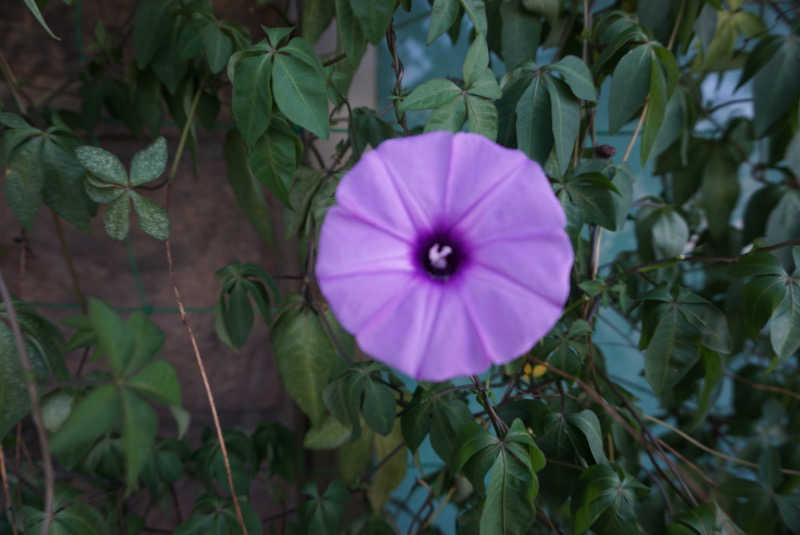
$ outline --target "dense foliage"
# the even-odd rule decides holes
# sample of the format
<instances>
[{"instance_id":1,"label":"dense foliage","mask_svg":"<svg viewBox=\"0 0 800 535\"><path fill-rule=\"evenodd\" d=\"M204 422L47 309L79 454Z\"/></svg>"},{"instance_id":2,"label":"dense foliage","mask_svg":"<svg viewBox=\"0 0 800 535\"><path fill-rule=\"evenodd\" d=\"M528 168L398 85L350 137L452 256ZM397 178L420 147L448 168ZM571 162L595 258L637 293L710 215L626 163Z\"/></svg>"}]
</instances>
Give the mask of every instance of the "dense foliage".
<instances>
[{"instance_id":1,"label":"dense foliage","mask_svg":"<svg viewBox=\"0 0 800 535\"><path fill-rule=\"evenodd\" d=\"M143 312L123 317L105 302L88 298L83 313L57 326L37 307L4 293L0 317L0 437L7 457L24 447L26 455L13 464L0 457L4 494L0 533L147 533L150 509L165 511L173 533L297 533L332 534L437 533L440 511L455 508L457 534L800 534L800 374L800 27L794 2L726 0L434 0L425 5L429 43L458 39L463 25L470 43L460 79L434 78L412 87L404 85L393 20L412 7L410 0L305 0L298 19L251 36L243 26L218 18L209 0L142 0L130 18L130 40L97 24L89 59L77 81L82 99L80 110L28 105L12 72L16 58L2 58L9 98L1 103L3 182L6 201L22 227L31 228L46 206L77 233L102 216L110 247L139 229L166 244L165 262L173 273L168 194L181 157L199 152L197 128L219 128L217 117L229 111L235 123L223 143L228 180L243 212L268 247L285 238L299 243L301 292L288 292L261 266L243 262L220 267L215 331L230 348L242 348L257 320L267 322L280 381L307 418L308 428L292 430L270 421L250 430L209 428L198 445L183 439L189 421L175 369L160 353L165 336ZM318 232L342 174L384 139L439 129L476 132L541 162L568 217L568 230L575 252L571 294L559 323L524 356L479 377L437 384L416 383L361 355L322 299L312 273ZM369 43L387 48L396 76L390 109L351 108L347 89ZM604 314L622 321L638 345L645 380L632 384L608 372L615 355L592 338ZM109 116L141 138L141 148L127 169L94 132ZM702 88L726 79L751 90L749 114L719 115L739 97L711 104ZM290 504L279 519L265 518L250 486L259 477L275 485L271 500ZM601 266L600 253L616 231L634 228L636 246ZM308 471L304 450L336 450L337 473ZM173 508L176 484L190 480L198 492L190 517ZM337 54L320 59L313 45L334 18L339 32ZM332 117L347 134L327 164L314 144L330 135ZM288 236L274 236L267 195L281 202ZM599 129L630 136L625 152L597 142ZM412 470L414 502L391 494ZM89 355L100 364L91 372L67 365ZM35 0L22 0L45 29L51 32ZM158 414L172 414L179 433L167 439L158 429L174 428ZM184 316L179 288L169 283ZM172 124L181 136L164 139ZM421 451L437 463L420 463ZM643 411L642 399L658 399Z\"/></svg>"}]
</instances>

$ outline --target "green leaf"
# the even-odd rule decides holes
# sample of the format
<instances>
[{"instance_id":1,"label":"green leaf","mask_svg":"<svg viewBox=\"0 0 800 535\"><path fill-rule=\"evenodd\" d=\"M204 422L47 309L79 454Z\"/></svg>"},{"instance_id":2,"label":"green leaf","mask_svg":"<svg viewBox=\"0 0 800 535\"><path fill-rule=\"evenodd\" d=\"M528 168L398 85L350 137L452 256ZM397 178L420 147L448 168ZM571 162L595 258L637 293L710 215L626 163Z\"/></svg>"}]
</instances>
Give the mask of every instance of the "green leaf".
<instances>
[{"instance_id":1,"label":"green leaf","mask_svg":"<svg viewBox=\"0 0 800 535\"><path fill-rule=\"evenodd\" d=\"M17 423L30 412L30 400L28 391L26 386L24 373L19 356L15 338L10 328L6 326L6 322L0 321L0 405L2 409L0 413L0 438L4 437ZM47 370L45 365L38 356L30 340L26 340L26 347L31 364L37 372Z\"/></svg>"},{"instance_id":2,"label":"green leaf","mask_svg":"<svg viewBox=\"0 0 800 535\"><path fill-rule=\"evenodd\" d=\"M650 90L646 113L643 125L640 149L641 163L644 166L662 127L667 101L667 84L664 75L663 69L653 54L651 65Z\"/></svg>"},{"instance_id":3,"label":"green leaf","mask_svg":"<svg viewBox=\"0 0 800 535\"><path fill-rule=\"evenodd\" d=\"M377 45L382 39L387 28L391 22L395 6L395 0L350 0L350 5L354 14L358 20L367 40Z\"/></svg>"},{"instance_id":4,"label":"green leaf","mask_svg":"<svg viewBox=\"0 0 800 535\"><path fill-rule=\"evenodd\" d=\"M396 404L393 391L386 385L369 378L364 385L363 396L363 414L365 422L374 430L381 435L388 435L392 430L395 422L396 408ZM399 434L399 428L395 426L398 431Z\"/></svg>"},{"instance_id":5,"label":"green leaf","mask_svg":"<svg viewBox=\"0 0 800 535\"><path fill-rule=\"evenodd\" d=\"M55 454L64 454L79 446L91 443L103 434L111 431L118 426L122 409L120 393L113 385L105 385L96 388L77 403L70 415L59 430L51 436L50 447Z\"/></svg>"},{"instance_id":6,"label":"green leaf","mask_svg":"<svg viewBox=\"0 0 800 535\"><path fill-rule=\"evenodd\" d=\"M317 60L316 65L311 65L296 56L300 54L291 55L287 53L275 55L273 68L272 85L275 101L279 109L291 121L307 129L323 139L327 139L329 134L328 107L325 76ZM283 50L289 52L293 50L305 50L308 46L301 38L295 38ZM311 50L312 57L316 58Z\"/></svg>"},{"instance_id":7,"label":"green leaf","mask_svg":"<svg viewBox=\"0 0 800 535\"><path fill-rule=\"evenodd\" d=\"M270 89L272 66L269 56L265 54L260 56L245 57L237 62L235 74L232 100L232 107L237 126L248 146L252 147L261 136L268 129L272 113L272 94Z\"/></svg>"},{"instance_id":8,"label":"green leaf","mask_svg":"<svg viewBox=\"0 0 800 535\"><path fill-rule=\"evenodd\" d=\"M498 128L498 116L496 107L492 102L483 98L468 94L465 99L467 111L467 123L470 132L478 133L483 135L493 141L496 139Z\"/></svg>"},{"instance_id":9,"label":"green leaf","mask_svg":"<svg viewBox=\"0 0 800 535\"><path fill-rule=\"evenodd\" d=\"M701 348L701 353L704 370L703 381L703 387L698 396L698 406L693 417L688 429L691 430L695 429L704 421L705 417L712 406L722 380L724 371L723 366L722 359L719 353L715 351L711 351Z\"/></svg>"},{"instance_id":10,"label":"green leaf","mask_svg":"<svg viewBox=\"0 0 800 535\"><path fill-rule=\"evenodd\" d=\"M46 31L50 36L57 40L60 40L60 38L54 34L50 28L47 24L37 4L36 0L23 0L24 3L39 23Z\"/></svg>"},{"instance_id":11,"label":"green leaf","mask_svg":"<svg viewBox=\"0 0 800 535\"><path fill-rule=\"evenodd\" d=\"M616 230L617 216L615 210L613 184L604 175L596 173L578 175L568 182L565 189L570 198L582 211L583 219L587 222L600 225L611 230Z\"/></svg>"},{"instance_id":12,"label":"green leaf","mask_svg":"<svg viewBox=\"0 0 800 535\"><path fill-rule=\"evenodd\" d=\"M128 318L127 323L128 329L133 339L133 348L131 357L127 362L122 371L123 375L137 370L151 361L161 348L164 342L164 334L156 324L142 311L135 311Z\"/></svg>"},{"instance_id":13,"label":"green leaf","mask_svg":"<svg viewBox=\"0 0 800 535\"><path fill-rule=\"evenodd\" d=\"M131 162L130 177L130 182L131 186L138 186L154 180L161 176L166 168L167 160L167 145L164 137L159 137L151 146L135 154Z\"/></svg>"},{"instance_id":14,"label":"green leaf","mask_svg":"<svg viewBox=\"0 0 800 535\"><path fill-rule=\"evenodd\" d=\"M702 196L710 233L715 240L722 240L728 231L730 217L739 197L740 189L738 174L739 163L727 157L725 152L721 150L713 150L709 156L709 160L705 168L701 188Z\"/></svg>"},{"instance_id":15,"label":"green leaf","mask_svg":"<svg viewBox=\"0 0 800 535\"><path fill-rule=\"evenodd\" d=\"M354 13L350 4L350 0L335 0L336 12L336 22L339 39L342 44L342 48L347 56L352 61L360 61L366 46L366 39L363 31Z\"/></svg>"},{"instance_id":16,"label":"green leaf","mask_svg":"<svg viewBox=\"0 0 800 535\"><path fill-rule=\"evenodd\" d=\"M330 378L342 364L341 358L328 338L319 319L315 313L306 309L286 309L277 320L270 333L278 370L283 384L287 391L308 416L313 425L322 421L325 411L322 393Z\"/></svg>"},{"instance_id":17,"label":"green leaf","mask_svg":"<svg viewBox=\"0 0 800 535\"><path fill-rule=\"evenodd\" d=\"M690 365L697 360L696 348L691 345L687 347L684 342L685 334L677 306L670 304L661 306L657 325L644 356L644 366L645 378L659 397L664 396L680 379L687 372Z\"/></svg>"},{"instance_id":18,"label":"green leaf","mask_svg":"<svg viewBox=\"0 0 800 535\"><path fill-rule=\"evenodd\" d=\"M123 240L128 234L130 223L130 191L110 203L103 214L103 219L106 231L110 237L119 240Z\"/></svg>"},{"instance_id":19,"label":"green leaf","mask_svg":"<svg viewBox=\"0 0 800 535\"><path fill-rule=\"evenodd\" d=\"M461 94L461 89L455 84L449 80L442 78L438 78L427 81L418 86L407 96L400 103L400 111L416 110L438 108L449 103Z\"/></svg>"},{"instance_id":20,"label":"green leaf","mask_svg":"<svg viewBox=\"0 0 800 535\"><path fill-rule=\"evenodd\" d=\"M41 407L43 424L49 433L55 433L63 424L71 413L74 402L74 397L64 392L58 391L53 394L49 395L43 398ZM4 404L4 410L7 410L8 405Z\"/></svg>"},{"instance_id":21,"label":"green leaf","mask_svg":"<svg viewBox=\"0 0 800 535\"><path fill-rule=\"evenodd\" d=\"M651 69L651 52L647 46L641 44L624 55L615 68L612 78L611 84L609 106L609 130L613 135L631 118L642 105L650 89Z\"/></svg>"},{"instance_id":22,"label":"green leaf","mask_svg":"<svg viewBox=\"0 0 800 535\"><path fill-rule=\"evenodd\" d=\"M515 67L529 60L534 60L539 46L543 24L542 19L522 7L520 0L513 0L500 3L500 14L502 23L501 44L502 55L507 71L511 71Z\"/></svg>"},{"instance_id":23,"label":"green leaf","mask_svg":"<svg viewBox=\"0 0 800 535\"><path fill-rule=\"evenodd\" d=\"M308 533L323 535L338 535L345 506L349 498L349 493L341 481L333 480L328 486L325 492L320 496L314 483L310 483L303 488L303 492L311 497L300 508L300 512L308 526Z\"/></svg>"},{"instance_id":24,"label":"green leaf","mask_svg":"<svg viewBox=\"0 0 800 535\"><path fill-rule=\"evenodd\" d=\"M546 89L544 75L535 75L530 84L524 92L516 105L517 120L516 125L516 131L518 146L528 157L542 165L546 162L554 143L549 93Z\"/></svg>"},{"instance_id":25,"label":"green leaf","mask_svg":"<svg viewBox=\"0 0 800 535\"><path fill-rule=\"evenodd\" d=\"M231 289L223 306L224 313L223 318L227 327L227 331L230 335L234 347L241 348L245 343L253 327L254 317L252 306L243 283L235 283Z\"/></svg>"},{"instance_id":26,"label":"green leaf","mask_svg":"<svg viewBox=\"0 0 800 535\"><path fill-rule=\"evenodd\" d=\"M430 19L429 30L427 35L426 42L429 45L443 34L457 22L460 9L459 0L435 0L433 4Z\"/></svg>"},{"instance_id":27,"label":"green leaf","mask_svg":"<svg viewBox=\"0 0 800 535\"><path fill-rule=\"evenodd\" d=\"M779 359L784 360L792 356L800 347L800 285L796 280L786 281L786 293L770 319L770 338L771 344ZM795 272L795 278L800 274L800 265Z\"/></svg>"},{"instance_id":28,"label":"green leaf","mask_svg":"<svg viewBox=\"0 0 800 535\"><path fill-rule=\"evenodd\" d=\"M153 408L138 396L123 388L120 392L123 419L122 426L122 437L123 449L125 454L126 482L129 491L135 487L139 474L150 454L158 428L158 417Z\"/></svg>"},{"instance_id":29,"label":"green leaf","mask_svg":"<svg viewBox=\"0 0 800 535\"><path fill-rule=\"evenodd\" d=\"M511 448L500 449L492 467L488 483L486 499L483 506L480 521L480 534L485 535L527 532L534 515L534 507L533 502L538 486L535 475L531 473L530 467L525 465L519 456L513 454Z\"/></svg>"},{"instance_id":30,"label":"green leaf","mask_svg":"<svg viewBox=\"0 0 800 535\"><path fill-rule=\"evenodd\" d=\"M84 184L85 171L76 158L73 151L66 149L48 139L43 145L41 154L45 176L44 185L41 192L44 203L51 208L60 216L82 230L88 230L91 219L95 212L96 207L85 191Z\"/></svg>"},{"instance_id":31,"label":"green leaf","mask_svg":"<svg viewBox=\"0 0 800 535\"><path fill-rule=\"evenodd\" d=\"M489 52L485 37L479 33L469 47L462 69L464 82L466 86L471 86L489 65Z\"/></svg>"},{"instance_id":32,"label":"green leaf","mask_svg":"<svg viewBox=\"0 0 800 535\"><path fill-rule=\"evenodd\" d=\"M595 462L599 464L604 464L608 463L608 459L605 454L603 448L603 438L602 431L599 420L594 412L589 409L568 415L568 421L582 432L586 439Z\"/></svg>"},{"instance_id":33,"label":"green leaf","mask_svg":"<svg viewBox=\"0 0 800 535\"><path fill-rule=\"evenodd\" d=\"M142 394L149 396L158 401L167 405L178 406L181 401L180 384L174 367L164 360L156 360L146 366L135 375L126 380L126 385Z\"/></svg>"},{"instance_id":34,"label":"green leaf","mask_svg":"<svg viewBox=\"0 0 800 535\"><path fill-rule=\"evenodd\" d=\"M800 494L785 495L775 494L774 500L781 518L786 526L795 534L800 534Z\"/></svg>"},{"instance_id":35,"label":"green leaf","mask_svg":"<svg viewBox=\"0 0 800 535\"><path fill-rule=\"evenodd\" d=\"M488 25L484 0L460 0L461 5L474 26L477 33L486 36L488 31Z\"/></svg>"},{"instance_id":36,"label":"green leaf","mask_svg":"<svg viewBox=\"0 0 800 535\"><path fill-rule=\"evenodd\" d=\"M766 65L755 76L753 80L754 110L753 123L757 138L763 136L774 122L785 114L797 100L800 93L800 37L794 34L788 34L784 40L782 45Z\"/></svg>"},{"instance_id":37,"label":"green leaf","mask_svg":"<svg viewBox=\"0 0 800 535\"><path fill-rule=\"evenodd\" d=\"M437 108L432 112L425 125L424 131L428 132L440 130L448 130L452 132L458 132L462 128L467 116L466 98L460 96Z\"/></svg>"},{"instance_id":38,"label":"green leaf","mask_svg":"<svg viewBox=\"0 0 800 535\"><path fill-rule=\"evenodd\" d=\"M549 77L545 77L545 83L550 101L550 108L555 150L560 172L562 176L571 162L573 149L575 145L580 125L580 111L579 104L568 91L562 81Z\"/></svg>"},{"instance_id":39,"label":"green leaf","mask_svg":"<svg viewBox=\"0 0 800 535\"><path fill-rule=\"evenodd\" d=\"M737 84L737 89L743 85L748 81L763 68L764 68L780 48L783 42L783 37L779 35L769 34L761 39L755 47L748 55L738 83Z\"/></svg>"},{"instance_id":40,"label":"green leaf","mask_svg":"<svg viewBox=\"0 0 800 535\"><path fill-rule=\"evenodd\" d=\"M800 191L794 190L788 190L783 196L768 217L766 227L766 236L768 244L774 244L795 238L800 234ZM790 252L787 247L774 252L788 270L792 261Z\"/></svg>"},{"instance_id":41,"label":"green leaf","mask_svg":"<svg viewBox=\"0 0 800 535\"><path fill-rule=\"evenodd\" d=\"M614 466L606 464L598 464L590 467L582 473L580 479L582 487L579 499L573 502L574 533L583 533L588 529L607 511L611 512L618 519L624 522L635 522L636 517L635 508L637 501L637 496L647 491L646 487Z\"/></svg>"},{"instance_id":42,"label":"green leaf","mask_svg":"<svg viewBox=\"0 0 800 535\"><path fill-rule=\"evenodd\" d=\"M374 438L375 455L379 463L393 453L392 457L387 460L375 473L367 490L367 496L373 511L382 511L392 493L404 480L408 464L407 453L403 441L403 437L399 420L397 420L390 432L385 436L377 434ZM401 448L399 452L393 452L397 447Z\"/></svg>"},{"instance_id":43,"label":"green leaf","mask_svg":"<svg viewBox=\"0 0 800 535\"><path fill-rule=\"evenodd\" d=\"M206 55L210 71L214 74L219 73L226 65L233 51L233 43L230 37L220 27L213 23L209 23L202 31L202 40Z\"/></svg>"},{"instance_id":44,"label":"green leaf","mask_svg":"<svg viewBox=\"0 0 800 535\"><path fill-rule=\"evenodd\" d=\"M75 153L82 166L93 175L98 178L106 182L122 185L127 185L128 181L127 174L123 165L119 159L113 154L99 147L85 146L81 146L76 149Z\"/></svg>"},{"instance_id":45,"label":"green leaf","mask_svg":"<svg viewBox=\"0 0 800 535\"><path fill-rule=\"evenodd\" d=\"M241 135L236 131L230 131L226 137L224 148L224 153L227 169L227 178L233 190L239 205L247 216L251 224L261 238L270 245L273 240L273 233L268 204L264 196L263 189L251 172L247 164L247 150Z\"/></svg>"},{"instance_id":46,"label":"green leaf","mask_svg":"<svg viewBox=\"0 0 800 535\"><path fill-rule=\"evenodd\" d=\"M498 99L502 96L502 92L493 71L487 67L477 77L467 90L470 95L482 97L493 100Z\"/></svg>"},{"instance_id":47,"label":"green leaf","mask_svg":"<svg viewBox=\"0 0 800 535\"><path fill-rule=\"evenodd\" d=\"M310 0L303 6L302 13L302 21L301 25L302 31L302 35L309 43L316 43L324 31L330 24L335 13L334 3L330 0Z\"/></svg>"},{"instance_id":48,"label":"green leaf","mask_svg":"<svg viewBox=\"0 0 800 535\"><path fill-rule=\"evenodd\" d=\"M136 61L140 69L144 69L151 61L169 36L172 23L172 2L163 0L145 0L137 5L134 24L133 39Z\"/></svg>"},{"instance_id":49,"label":"green leaf","mask_svg":"<svg viewBox=\"0 0 800 535\"><path fill-rule=\"evenodd\" d=\"M123 319L110 307L102 301L95 299L89 299L88 316L91 326L97 337L97 349L98 353L107 357L114 375L121 376L127 368L133 354L134 342L131 331Z\"/></svg>"},{"instance_id":50,"label":"green leaf","mask_svg":"<svg viewBox=\"0 0 800 535\"><path fill-rule=\"evenodd\" d=\"M140 226L143 231L155 238L163 241L169 237L170 223L169 218L165 210L148 198L135 192L130 192L130 196L133 201L134 207L139 217Z\"/></svg>"},{"instance_id":51,"label":"green leaf","mask_svg":"<svg viewBox=\"0 0 800 535\"><path fill-rule=\"evenodd\" d=\"M6 174L4 188L7 202L22 226L27 230L31 230L36 219L40 207L43 201L42 197L43 177L38 168L31 169L30 174L10 167Z\"/></svg>"},{"instance_id":52,"label":"green leaf","mask_svg":"<svg viewBox=\"0 0 800 535\"><path fill-rule=\"evenodd\" d=\"M326 415L320 424L312 424L311 428L306 432L303 442L303 447L307 449L317 450L324 449L334 449L339 448L350 442L353 438L353 432L352 427L344 424L338 419L331 415Z\"/></svg>"},{"instance_id":53,"label":"green leaf","mask_svg":"<svg viewBox=\"0 0 800 535\"><path fill-rule=\"evenodd\" d=\"M560 73L574 95L578 98L594 102L597 100L597 91L595 87L591 73L585 63L579 58L569 54L557 62L547 66L551 70Z\"/></svg>"}]
</instances>

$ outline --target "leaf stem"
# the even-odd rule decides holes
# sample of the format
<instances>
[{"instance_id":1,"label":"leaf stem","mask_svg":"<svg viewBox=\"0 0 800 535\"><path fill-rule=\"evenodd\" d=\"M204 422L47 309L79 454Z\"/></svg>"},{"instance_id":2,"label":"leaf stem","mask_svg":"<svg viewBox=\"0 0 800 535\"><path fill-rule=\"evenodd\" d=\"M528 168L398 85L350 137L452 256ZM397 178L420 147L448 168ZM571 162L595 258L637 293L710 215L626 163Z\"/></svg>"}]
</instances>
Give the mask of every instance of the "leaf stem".
<instances>
[{"instance_id":1,"label":"leaf stem","mask_svg":"<svg viewBox=\"0 0 800 535\"><path fill-rule=\"evenodd\" d=\"M53 514L54 473L47 435L44 425L35 377L20 328L15 308L1 272L0 270L0 294L5 305L20 359L23 369L23 373L30 400L32 417L36 428L40 445L45 482L44 513L40 531L41 535L49 535Z\"/></svg>"},{"instance_id":2,"label":"leaf stem","mask_svg":"<svg viewBox=\"0 0 800 535\"><path fill-rule=\"evenodd\" d=\"M497 414L490 402L483 386L475 375L470 376L470 377L479 396L479 400L486 410L488 414L497 435L501 439L503 438L508 430L507 426Z\"/></svg>"}]
</instances>

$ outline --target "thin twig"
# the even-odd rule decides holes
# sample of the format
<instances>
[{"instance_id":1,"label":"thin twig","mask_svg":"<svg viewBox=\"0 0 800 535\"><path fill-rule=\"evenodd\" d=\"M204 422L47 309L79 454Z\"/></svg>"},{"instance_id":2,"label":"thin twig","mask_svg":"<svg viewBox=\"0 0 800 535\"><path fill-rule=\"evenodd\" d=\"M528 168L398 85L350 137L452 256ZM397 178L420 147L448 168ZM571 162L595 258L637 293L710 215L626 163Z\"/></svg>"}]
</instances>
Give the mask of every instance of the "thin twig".
<instances>
[{"instance_id":1,"label":"thin twig","mask_svg":"<svg viewBox=\"0 0 800 535\"><path fill-rule=\"evenodd\" d=\"M676 20L667 45L667 49L671 50L677 35L683 16L685 9L686 4L686 0L682 0L676 18Z\"/></svg>"},{"instance_id":2,"label":"thin twig","mask_svg":"<svg viewBox=\"0 0 800 535\"><path fill-rule=\"evenodd\" d=\"M19 356L23 369L23 374L30 400L32 417L36 428L40 445L45 483L44 513L40 531L42 535L48 535L53 516L54 471L46 431L44 426L38 391L34 375L13 303L1 271L0 272L0 294L4 303L15 340Z\"/></svg>"},{"instance_id":3,"label":"thin twig","mask_svg":"<svg viewBox=\"0 0 800 535\"><path fill-rule=\"evenodd\" d=\"M643 109L636 127L632 137L628 145L624 154L622 162L627 162L633 148L638 137L648 110L648 106L649 102L647 100L644 105Z\"/></svg>"},{"instance_id":4,"label":"thin twig","mask_svg":"<svg viewBox=\"0 0 800 535\"><path fill-rule=\"evenodd\" d=\"M175 278L171 241L167 236L165 244L170 284L172 285L181 320L188 334L207 397L222 456L232 500L238 522L244 535L249 535L243 516L234 484L229 458L213 394L196 338L187 316L181 294ZM203 88L205 78L199 85L189 111L173 161L168 177L168 184L166 192L166 210L169 211L169 204L170 194L177 170L195 114Z\"/></svg>"},{"instance_id":5,"label":"thin twig","mask_svg":"<svg viewBox=\"0 0 800 535\"><path fill-rule=\"evenodd\" d=\"M643 413L642 416L646 419L662 426L670 430L697 447L710 454L717 457L730 462L751 468L758 469L758 464L742 459L728 455L712 448L700 442L681 430L664 421L652 416ZM779 467L779 471L787 475L800 476L800 470L790 469Z\"/></svg>"},{"instance_id":6,"label":"thin twig","mask_svg":"<svg viewBox=\"0 0 800 535\"><path fill-rule=\"evenodd\" d=\"M736 380L747 384L753 388L759 390L772 392L784 395L800 400L800 395L790 390L779 387L754 382L744 377L734 374L730 374L731 377Z\"/></svg>"}]
</instances>

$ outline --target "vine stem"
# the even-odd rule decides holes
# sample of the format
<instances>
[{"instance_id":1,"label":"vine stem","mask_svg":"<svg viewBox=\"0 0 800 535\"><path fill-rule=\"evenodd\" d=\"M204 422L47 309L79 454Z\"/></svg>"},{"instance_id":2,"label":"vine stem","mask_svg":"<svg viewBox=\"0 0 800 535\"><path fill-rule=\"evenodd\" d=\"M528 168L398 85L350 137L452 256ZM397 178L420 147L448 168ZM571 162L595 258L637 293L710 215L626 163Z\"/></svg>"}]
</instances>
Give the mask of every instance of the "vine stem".
<instances>
[{"instance_id":1,"label":"vine stem","mask_svg":"<svg viewBox=\"0 0 800 535\"><path fill-rule=\"evenodd\" d=\"M243 516L233 481L229 457L223 435L214 397L197 340L187 316L180 290L175 279L173 257L170 238L166 237L165 244L169 278L179 310L179 315L190 339L196 361L207 397L217 437L222 455L229 488L237 519L243 534L248 535L248 531ZM199 84L184 126L168 177L168 183L166 193L166 209L168 213L171 188L182 156L195 115L197 107L205 81L205 77Z\"/></svg>"},{"instance_id":2,"label":"vine stem","mask_svg":"<svg viewBox=\"0 0 800 535\"><path fill-rule=\"evenodd\" d=\"M746 460L731 456L705 445L681 430L664 421L652 416L642 413L642 417L650 421L668 429L687 441L706 452L721 459L737 464L756 469L760 468L757 464ZM796 470L779 467L779 471L785 474L795 476L800 476L800 470Z\"/></svg>"},{"instance_id":3,"label":"vine stem","mask_svg":"<svg viewBox=\"0 0 800 535\"><path fill-rule=\"evenodd\" d=\"M470 376L473 384L479 395L481 403L486 410L493 425L498 438L502 439L508 430L507 426L497 414L494 408L491 404L485 390L476 375Z\"/></svg>"},{"instance_id":4,"label":"vine stem","mask_svg":"<svg viewBox=\"0 0 800 535\"><path fill-rule=\"evenodd\" d=\"M649 102L645 102L643 109L636 127L632 137L628 145L624 154L622 162L626 163L631 153L643 125L643 122L646 116Z\"/></svg>"},{"instance_id":5,"label":"vine stem","mask_svg":"<svg viewBox=\"0 0 800 535\"><path fill-rule=\"evenodd\" d=\"M2 447L0 447L0 476L2 479L3 492L4 494L6 515L12 531L13 535L18 535L12 501L5 464L5 456Z\"/></svg>"},{"instance_id":6,"label":"vine stem","mask_svg":"<svg viewBox=\"0 0 800 535\"><path fill-rule=\"evenodd\" d=\"M40 531L41 535L48 535L53 516L54 472L47 436L43 421L37 386L34 375L13 303L1 271L0 272L0 294L5 305L23 369L24 378L30 399L32 415L37 432L40 445L45 483L44 514Z\"/></svg>"}]
</instances>

